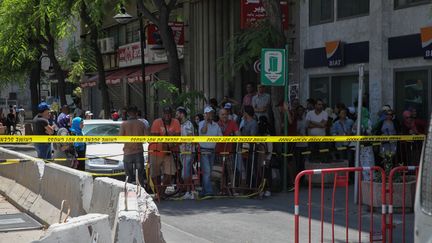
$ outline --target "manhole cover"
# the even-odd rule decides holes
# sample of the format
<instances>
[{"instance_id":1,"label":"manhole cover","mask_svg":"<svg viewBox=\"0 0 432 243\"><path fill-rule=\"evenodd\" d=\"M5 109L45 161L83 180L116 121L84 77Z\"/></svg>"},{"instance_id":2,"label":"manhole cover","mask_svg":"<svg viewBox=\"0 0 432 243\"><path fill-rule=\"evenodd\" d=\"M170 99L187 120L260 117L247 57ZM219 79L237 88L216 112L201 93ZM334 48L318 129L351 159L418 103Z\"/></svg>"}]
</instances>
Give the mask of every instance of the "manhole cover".
<instances>
[{"instance_id":1,"label":"manhole cover","mask_svg":"<svg viewBox=\"0 0 432 243\"><path fill-rule=\"evenodd\" d=\"M0 215L0 232L23 230L38 229L42 228L42 225L28 215L24 213L19 213L15 214L8 214Z\"/></svg>"}]
</instances>

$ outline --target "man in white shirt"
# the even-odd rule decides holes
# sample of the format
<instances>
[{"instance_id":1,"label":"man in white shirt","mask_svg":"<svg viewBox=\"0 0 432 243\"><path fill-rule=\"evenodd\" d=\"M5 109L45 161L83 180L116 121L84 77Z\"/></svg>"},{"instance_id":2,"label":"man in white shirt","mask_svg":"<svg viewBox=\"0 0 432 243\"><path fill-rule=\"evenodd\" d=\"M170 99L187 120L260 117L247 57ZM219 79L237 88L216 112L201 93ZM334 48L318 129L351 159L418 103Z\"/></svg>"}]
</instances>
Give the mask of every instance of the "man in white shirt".
<instances>
[{"instance_id":1,"label":"man in white shirt","mask_svg":"<svg viewBox=\"0 0 432 243\"><path fill-rule=\"evenodd\" d=\"M213 192L211 180L211 174L213 166L215 159L215 151L216 143L200 143L201 153L201 166L203 179L202 182L203 186L203 190L201 194L203 196L212 196ZM199 136L222 136L222 132L217 122L213 122L213 117L215 112L212 107L206 107L204 110L205 119L199 123Z\"/></svg>"},{"instance_id":2,"label":"man in white shirt","mask_svg":"<svg viewBox=\"0 0 432 243\"><path fill-rule=\"evenodd\" d=\"M320 99L318 99L315 104L315 109L308 112L305 119L306 121L306 126L308 129L308 135L311 136L325 136L326 134L326 128L328 119L328 115L327 112L323 111L323 101ZM309 146L315 158L319 156L319 149L326 147L324 143L309 143Z\"/></svg>"},{"instance_id":3,"label":"man in white shirt","mask_svg":"<svg viewBox=\"0 0 432 243\"><path fill-rule=\"evenodd\" d=\"M269 108L271 108L271 98L269 94L265 92L265 88L262 84L258 85L258 92L252 99L252 106L254 109L255 114L257 118L258 120L260 116L265 116L269 121Z\"/></svg>"},{"instance_id":4,"label":"man in white shirt","mask_svg":"<svg viewBox=\"0 0 432 243\"><path fill-rule=\"evenodd\" d=\"M328 119L328 115L327 112L323 111L323 101L319 98L316 102L314 110L308 112L306 116L306 123L308 130L308 135L313 136L325 136L326 134L326 127Z\"/></svg>"}]
</instances>

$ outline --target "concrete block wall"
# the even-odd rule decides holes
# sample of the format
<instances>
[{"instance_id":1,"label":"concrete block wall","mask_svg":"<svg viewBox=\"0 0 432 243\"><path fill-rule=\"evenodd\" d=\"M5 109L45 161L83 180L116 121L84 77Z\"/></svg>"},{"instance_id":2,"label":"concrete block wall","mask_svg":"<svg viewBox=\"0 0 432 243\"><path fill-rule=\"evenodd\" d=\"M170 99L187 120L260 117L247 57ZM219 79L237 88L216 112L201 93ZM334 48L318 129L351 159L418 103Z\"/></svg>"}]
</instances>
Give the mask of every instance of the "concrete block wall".
<instances>
[{"instance_id":1,"label":"concrete block wall","mask_svg":"<svg viewBox=\"0 0 432 243\"><path fill-rule=\"evenodd\" d=\"M61 207L62 200L67 200L71 208L71 215L73 217L86 214L89 211L93 188L93 179L90 174L60 165L50 163L45 165L44 175L42 181L40 194L43 198L59 208Z\"/></svg>"},{"instance_id":2,"label":"concrete block wall","mask_svg":"<svg viewBox=\"0 0 432 243\"><path fill-rule=\"evenodd\" d=\"M47 231L44 237L38 241L34 241L34 243L49 243L72 242L81 242L104 243L108 243L113 242L112 239L109 225L108 216L100 214L89 214L70 219L68 222L60 224L55 224L50 227Z\"/></svg>"},{"instance_id":3,"label":"concrete block wall","mask_svg":"<svg viewBox=\"0 0 432 243\"><path fill-rule=\"evenodd\" d=\"M136 196L137 187L131 184L125 185L135 198L129 199L135 202L135 210L125 210L119 200L125 201L118 196L124 191L125 183L109 178L99 178L93 179L90 174L55 164L46 164L42 161L0 147L0 159L29 159L29 161L17 164L7 165L0 165L0 193L4 195L19 208L47 225L53 225L47 233L47 241L40 242L74 242L62 237L61 241L51 235L61 234L57 232L65 231L65 237L78 232L84 227L73 218L66 224L57 225L59 219L62 200L67 200L71 208L71 216L83 219L84 225L91 226L98 223L101 219L93 215L104 215L106 222L103 231L97 232L108 232L111 240L116 236L124 236L135 237L136 242L156 242L165 242L161 230L160 214L151 196L142 189L140 196ZM119 228L115 228L116 215L121 223ZM109 242L103 235L103 241L96 240L91 242ZM87 214L92 214L87 218L80 217ZM121 237L116 242L124 242ZM66 215L62 213L62 219Z\"/></svg>"}]
</instances>

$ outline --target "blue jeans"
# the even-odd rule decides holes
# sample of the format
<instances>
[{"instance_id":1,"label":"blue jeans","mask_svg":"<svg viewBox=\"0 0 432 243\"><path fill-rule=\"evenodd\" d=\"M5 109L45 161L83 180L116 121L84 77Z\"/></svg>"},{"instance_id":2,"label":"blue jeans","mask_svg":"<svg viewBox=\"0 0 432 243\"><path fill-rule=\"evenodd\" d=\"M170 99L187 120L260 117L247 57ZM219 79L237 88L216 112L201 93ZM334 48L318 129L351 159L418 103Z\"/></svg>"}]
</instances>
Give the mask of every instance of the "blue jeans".
<instances>
[{"instance_id":1,"label":"blue jeans","mask_svg":"<svg viewBox=\"0 0 432 243\"><path fill-rule=\"evenodd\" d=\"M39 143L41 144L36 144L34 145L37 152L37 154L38 158L43 159L51 159L52 157L52 151L51 144L49 143Z\"/></svg>"},{"instance_id":2,"label":"blue jeans","mask_svg":"<svg viewBox=\"0 0 432 243\"><path fill-rule=\"evenodd\" d=\"M205 154L201 154L201 164L203 184L203 190L202 192L204 195L213 194L212 184L211 179L211 174L213 167L215 156L214 150L202 149L200 150Z\"/></svg>"},{"instance_id":3,"label":"blue jeans","mask_svg":"<svg viewBox=\"0 0 432 243\"><path fill-rule=\"evenodd\" d=\"M180 158L183 166L182 173L182 177L183 179L191 177L192 173L192 162L193 158L192 155L187 154L183 154L179 156L181 157Z\"/></svg>"}]
</instances>

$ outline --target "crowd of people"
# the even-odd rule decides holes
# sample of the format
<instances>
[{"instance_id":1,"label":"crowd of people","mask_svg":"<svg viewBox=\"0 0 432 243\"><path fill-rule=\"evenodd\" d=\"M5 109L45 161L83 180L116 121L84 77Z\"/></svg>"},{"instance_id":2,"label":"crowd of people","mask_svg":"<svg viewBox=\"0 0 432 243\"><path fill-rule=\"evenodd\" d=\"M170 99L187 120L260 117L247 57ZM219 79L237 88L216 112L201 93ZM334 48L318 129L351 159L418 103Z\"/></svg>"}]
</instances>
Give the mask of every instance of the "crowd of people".
<instances>
[{"instance_id":1,"label":"crowd of people","mask_svg":"<svg viewBox=\"0 0 432 243\"><path fill-rule=\"evenodd\" d=\"M397 119L393 110L387 105L383 106L378 115L378 120L373 122L367 106L363 104L359 118L355 102L349 107L341 103L336 104L333 108L329 107L320 99L308 99L304 107L297 98L289 102L281 101L275 106L281 114L274 116L271 98L262 85L258 85L257 93L252 84L247 84L246 93L241 102L226 97L222 100L210 99L208 104L203 107L203 114L189 114L187 109L181 106L174 109L168 106L163 108L163 115L151 123L142 117L139 110L134 106L111 112L111 119L123 121L120 128L120 136L264 136L275 135L275 124L286 127L289 136L338 136L355 135L359 124L361 135L390 135L403 134L414 135L426 133L426 121L418 118L416 108L409 108L403 112L402 120ZM180 189L184 199L192 199L196 197L195 178L201 178L201 196L210 196L218 193L236 195L240 190L235 189L245 185L250 189L263 186L262 196L270 196L275 183L271 183L275 178L274 168L279 167L282 149L280 144L262 143L239 144L229 143L186 143L182 144L150 143L148 149L149 178L146 177L143 146L139 143L124 143L124 161L126 174L131 182L147 185L150 178L153 182L160 196L165 197L166 187L172 184L183 185ZM289 184L291 191L296 174L304 169L306 160L325 162L327 158L346 160L353 166L354 158L351 142L333 143L290 143L288 152L294 155L288 164ZM69 112L65 106L53 125L48 107L45 103L40 103L38 116L34 120L34 133L40 135L51 135L55 132L59 135L82 135L83 118L91 118L91 112L87 112L81 116ZM54 156L64 158L85 158L85 143L74 144L54 144ZM361 166L372 166L377 163L377 151L367 144L361 147ZM41 158L50 159L51 144L36 144L36 150ZM393 141L379 146L379 152L396 153L398 148ZM214 169L215 163L222 168L222 174L219 179L220 185L215 192ZM324 147L333 151L325 156L319 152ZM83 169L83 162L74 164L75 168ZM274 121L275 117L282 118L279 123ZM304 156L304 151L311 151L310 155ZM368 174L364 174L363 179L368 180ZM138 169L138 181L134 180Z\"/></svg>"}]
</instances>

